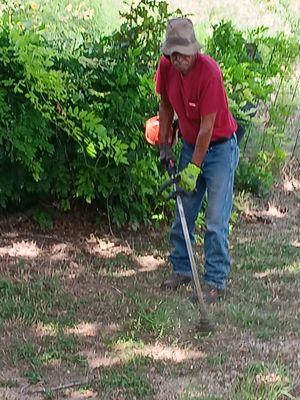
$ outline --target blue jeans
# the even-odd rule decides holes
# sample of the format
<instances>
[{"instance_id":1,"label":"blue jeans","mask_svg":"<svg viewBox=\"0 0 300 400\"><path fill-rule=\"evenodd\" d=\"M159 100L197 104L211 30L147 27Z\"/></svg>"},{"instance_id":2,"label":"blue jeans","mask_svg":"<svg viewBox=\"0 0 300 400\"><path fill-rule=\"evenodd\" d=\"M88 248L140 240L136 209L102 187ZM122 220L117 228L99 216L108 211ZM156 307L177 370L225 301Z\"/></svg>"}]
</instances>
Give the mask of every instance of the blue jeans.
<instances>
[{"instance_id":1,"label":"blue jeans","mask_svg":"<svg viewBox=\"0 0 300 400\"><path fill-rule=\"evenodd\" d=\"M226 289L226 282L230 269L230 260L228 248L229 223L232 206L234 173L238 163L239 153L235 135L228 141L211 147L207 152L202 165L202 172L199 176L197 181L196 190L190 194L182 196L182 200L188 227L192 244L194 243L195 222L199 213L204 196L207 190L207 205L205 215L205 224L204 253L205 257L203 281L211 286L221 289ZM178 210L176 205L174 221L171 230L170 239L171 249L169 259L175 273L187 276L192 276L192 273L182 229ZM179 161L178 170L181 170L191 161L195 147L184 142Z\"/></svg>"}]
</instances>

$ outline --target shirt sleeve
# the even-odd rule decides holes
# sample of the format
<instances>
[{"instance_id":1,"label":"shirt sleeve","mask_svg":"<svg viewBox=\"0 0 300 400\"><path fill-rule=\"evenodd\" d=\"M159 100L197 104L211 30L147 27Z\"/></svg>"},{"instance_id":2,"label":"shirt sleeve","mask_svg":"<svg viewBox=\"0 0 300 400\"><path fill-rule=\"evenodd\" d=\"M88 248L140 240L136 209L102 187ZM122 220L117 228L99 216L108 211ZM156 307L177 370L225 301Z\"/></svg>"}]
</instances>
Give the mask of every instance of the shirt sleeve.
<instances>
[{"instance_id":1,"label":"shirt sleeve","mask_svg":"<svg viewBox=\"0 0 300 400\"><path fill-rule=\"evenodd\" d=\"M161 58L157 69L155 75L154 79L155 81L155 89L156 93L161 94L159 95L167 96L166 83L166 66L163 58Z\"/></svg>"},{"instance_id":2,"label":"shirt sleeve","mask_svg":"<svg viewBox=\"0 0 300 400\"><path fill-rule=\"evenodd\" d=\"M216 113L228 108L227 98L223 82L221 77L215 77L210 79L208 83L204 89L200 97L200 115L203 116L214 113Z\"/></svg>"}]
</instances>

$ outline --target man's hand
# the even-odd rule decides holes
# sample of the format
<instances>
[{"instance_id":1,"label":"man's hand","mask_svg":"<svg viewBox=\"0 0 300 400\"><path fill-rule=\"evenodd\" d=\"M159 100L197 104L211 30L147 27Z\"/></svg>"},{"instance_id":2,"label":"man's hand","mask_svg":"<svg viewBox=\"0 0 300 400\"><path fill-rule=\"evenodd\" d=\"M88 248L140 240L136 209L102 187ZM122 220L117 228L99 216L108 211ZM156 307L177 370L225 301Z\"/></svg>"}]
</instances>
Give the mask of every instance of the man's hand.
<instances>
[{"instance_id":1,"label":"man's hand","mask_svg":"<svg viewBox=\"0 0 300 400\"><path fill-rule=\"evenodd\" d=\"M181 188L189 192L193 191L195 190L198 177L201 172L201 168L190 162L179 174L180 178L180 180L179 184Z\"/></svg>"},{"instance_id":2,"label":"man's hand","mask_svg":"<svg viewBox=\"0 0 300 400\"><path fill-rule=\"evenodd\" d=\"M171 146L168 144L160 144L159 149L160 147L160 159L163 165L167 167L170 161L175 161L175 157L171 149Z\"/></svg>"}]
</instances>

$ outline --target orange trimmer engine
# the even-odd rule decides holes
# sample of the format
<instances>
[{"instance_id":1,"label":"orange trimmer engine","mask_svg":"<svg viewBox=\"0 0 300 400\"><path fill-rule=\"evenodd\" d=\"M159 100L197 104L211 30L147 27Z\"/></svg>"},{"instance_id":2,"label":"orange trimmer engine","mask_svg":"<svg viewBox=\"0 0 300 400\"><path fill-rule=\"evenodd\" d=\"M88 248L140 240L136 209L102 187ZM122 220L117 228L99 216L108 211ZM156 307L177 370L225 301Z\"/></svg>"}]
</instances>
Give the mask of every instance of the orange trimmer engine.
<instances>
[{"instance_id":1,"label":"orange trimmer engine","mask_svg":"<svg viewBox=\"0 0 300 400\"><path fill-rule=\"evenodd\" d=\"M145 138L147 142L148 143L153 146L159 146L159 118L157 115L150 118L146 121L145 132ZM170 127L170 131L168 136L169 140L169 144L172 146L176 144L178 139L178 120L174 120L174 121Z\"/></svg>"}]
</instances>

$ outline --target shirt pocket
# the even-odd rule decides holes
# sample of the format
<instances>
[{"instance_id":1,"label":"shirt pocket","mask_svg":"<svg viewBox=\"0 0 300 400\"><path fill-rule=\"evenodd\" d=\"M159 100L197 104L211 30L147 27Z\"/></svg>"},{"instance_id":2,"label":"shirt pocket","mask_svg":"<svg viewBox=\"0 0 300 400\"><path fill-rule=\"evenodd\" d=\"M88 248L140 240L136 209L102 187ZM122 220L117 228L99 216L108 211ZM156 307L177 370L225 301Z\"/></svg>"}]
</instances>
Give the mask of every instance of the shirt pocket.
<instances>
[{"instance_id":1,"label":"shirt pocket","mask_svg":"<svg viewBox=\"0 0 300 400\"><path fill-rule=\"evenodd\" d=\"M199 122L200 121L200 117L199 110L198 102L192 101L189 100L187 103L187 115L188 119Z\"/></svg>"}]
</instances>

